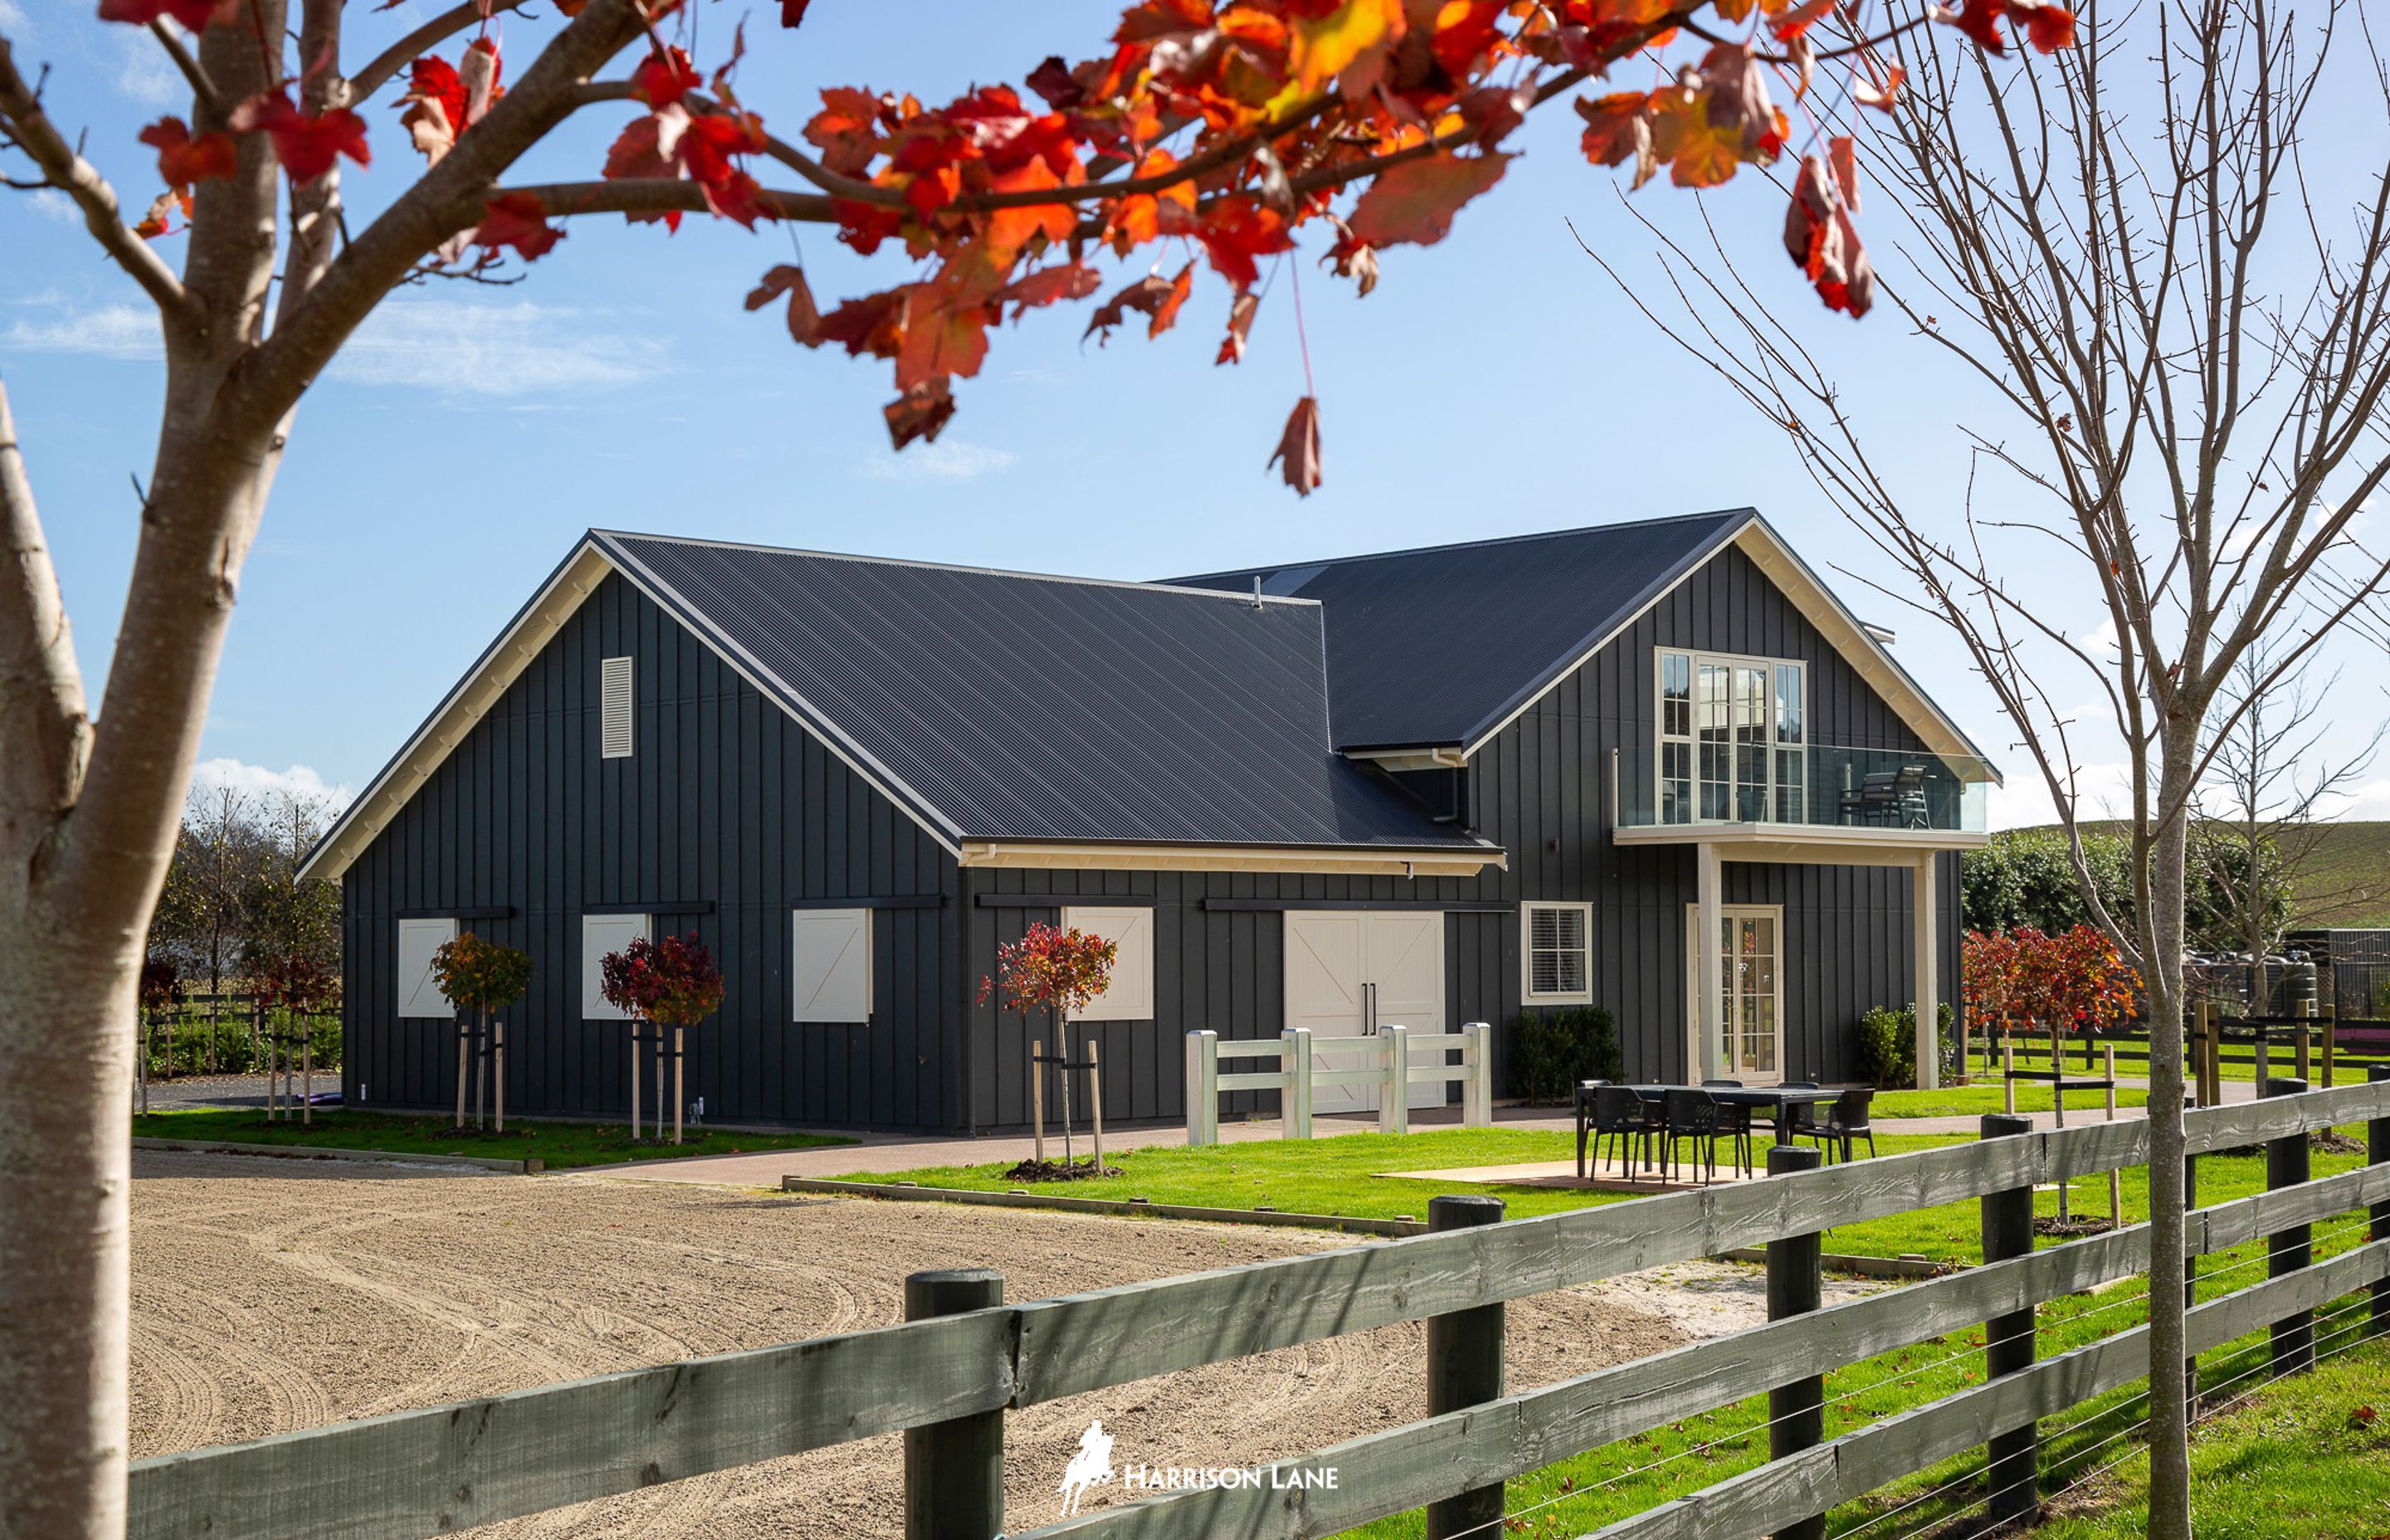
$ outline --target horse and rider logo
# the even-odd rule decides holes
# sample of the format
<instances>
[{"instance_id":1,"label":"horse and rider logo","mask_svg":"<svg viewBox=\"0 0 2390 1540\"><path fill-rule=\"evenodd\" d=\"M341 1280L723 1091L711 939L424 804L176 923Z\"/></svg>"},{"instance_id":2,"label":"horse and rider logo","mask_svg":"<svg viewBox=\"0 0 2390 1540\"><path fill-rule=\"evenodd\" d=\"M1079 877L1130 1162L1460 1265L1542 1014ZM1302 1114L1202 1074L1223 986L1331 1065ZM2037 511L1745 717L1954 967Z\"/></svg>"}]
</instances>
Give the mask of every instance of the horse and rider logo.
<instances>
[{"instance_id":1,"label":"horse and rider logo","mask_svg":"<svg viewBox=\"0 0 2390 1540\"><path fill-rule=\"evenodd\" d=\"M1095 1486L1111 1482L1115 1479L1111 1460L1114 1440L1099 1419L1092 1422L1080 1438L1078 1447L1065 1469L1059 1489L1062 1498L1061 1516L1067 1518L1078 1514L1085 1493Z\"/></svg>"}]
</instances>

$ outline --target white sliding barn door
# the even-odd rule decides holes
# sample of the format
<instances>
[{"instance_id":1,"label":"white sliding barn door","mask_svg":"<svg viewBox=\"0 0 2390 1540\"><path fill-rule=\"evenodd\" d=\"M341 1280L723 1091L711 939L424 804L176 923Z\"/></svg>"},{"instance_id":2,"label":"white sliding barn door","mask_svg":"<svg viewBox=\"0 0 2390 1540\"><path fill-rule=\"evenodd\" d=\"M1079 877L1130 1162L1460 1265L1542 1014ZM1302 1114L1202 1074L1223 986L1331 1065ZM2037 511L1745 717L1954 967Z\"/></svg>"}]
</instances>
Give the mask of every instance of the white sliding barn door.
<instances>
[{"instance_id":1,"label":"white sliding barn door","mask_svg":"<svg viewBox=\"0 0 2390 1540\"><path fill-rule=\"evenodd\" d=\"M1363 1036L1378 1026L1400 1024L1415 1034L1441 1033L1444 1026L1444 914L1440 911L1288 911L1284 918L1285 1025L1310 1029L1316 1039ZM1380 1105L1375 1086L1322 1085L1314 1092L1314 1111L1369 1111ZM1409 1086L1410 1107L1442 1107L1446 1099L1444 1082L1424 1082ZM1325 1071L1358 1068L1371 1059L1350 1051L1315 1053L1315 1068Z\"/></svg>"}]
</instances>

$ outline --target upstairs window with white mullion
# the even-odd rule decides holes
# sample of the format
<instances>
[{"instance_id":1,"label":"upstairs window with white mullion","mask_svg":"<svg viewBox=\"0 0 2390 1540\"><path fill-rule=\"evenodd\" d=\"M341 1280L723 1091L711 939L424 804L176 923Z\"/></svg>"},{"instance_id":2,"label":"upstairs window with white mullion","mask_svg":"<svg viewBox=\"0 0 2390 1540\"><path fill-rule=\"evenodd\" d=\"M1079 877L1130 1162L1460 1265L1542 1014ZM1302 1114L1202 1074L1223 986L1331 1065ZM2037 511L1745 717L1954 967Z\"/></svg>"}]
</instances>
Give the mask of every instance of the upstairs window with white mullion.
<instances>
[{"instance_id":1,"label":"upstairs window with white mullion","mask_svg":"<svg viewBox=\"0 0 2390 1540\"><path fill-rule=\"evenodd\" d=\"M1806 822L1805 666L1797 661L1745 658L1663 649L1657 655L1659 687L1655 757L1656 802L1660 823L1729 822Z\"/></svg>"}]
</instances>

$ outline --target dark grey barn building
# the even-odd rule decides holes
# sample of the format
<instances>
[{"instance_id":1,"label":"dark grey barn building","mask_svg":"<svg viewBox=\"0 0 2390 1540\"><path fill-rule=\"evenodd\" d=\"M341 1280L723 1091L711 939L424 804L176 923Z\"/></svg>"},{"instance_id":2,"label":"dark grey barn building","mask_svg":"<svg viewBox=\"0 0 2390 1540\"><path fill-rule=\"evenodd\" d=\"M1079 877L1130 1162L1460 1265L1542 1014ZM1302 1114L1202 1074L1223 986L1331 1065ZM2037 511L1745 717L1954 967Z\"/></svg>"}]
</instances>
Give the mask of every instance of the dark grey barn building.
<instances>
[{"instance_id":1,"label":"dark grey barn building","mask_svg":"<svg viewBox=\"0 0 2390 1540\"><path fill-rule=\"evenodd\" d=\"M1870 1007L1934 1000L1957 969L1957 852L1981 842L1990 765L1760 518L1748 509L1144 584L1038 576L607 532L589 533L310 856L305 873L343 882L347 1097L368 1107L453 1104L454 1021L426 974L430 949L462 927L529 950L536 982L508 1031L509 1103L532 1113L618 1115L627 1107L628 1034L596 992L597 959L635 933L701 932L727 975L725 1008L692 1034L688 1090L716 1121L955 1131L1023 1123L1033 1024L973 999L997 944L1041 918L1103 931L1122 943L1113 986L1077 1031L1102 1043L1108 1119L1181 1116L1182 1033L1203 1026L1233 1038L1495 1021L1497 1061L1520 1007L1608 1005L1638 1075L1838 1078L1854 1020Z\"/></svg>"}]
</instances>

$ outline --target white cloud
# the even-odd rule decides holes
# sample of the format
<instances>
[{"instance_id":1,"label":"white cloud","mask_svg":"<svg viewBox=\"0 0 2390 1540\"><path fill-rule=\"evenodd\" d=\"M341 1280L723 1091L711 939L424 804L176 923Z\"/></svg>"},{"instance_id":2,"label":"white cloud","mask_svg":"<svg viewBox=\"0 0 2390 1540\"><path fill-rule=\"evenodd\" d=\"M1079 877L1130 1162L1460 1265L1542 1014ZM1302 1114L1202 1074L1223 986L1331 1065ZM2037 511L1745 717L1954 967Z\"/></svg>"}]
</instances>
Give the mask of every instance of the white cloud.
<instances>
[{"instance_id":1,"label":"white cloud","mask_svg":"<svg viewBox=\"0 0 2390 1540\"><path fill-rule=\"evenodd\" d=\"M0 29L6 29L11 38L20 45L32 42L35 34L32 21L15 0L0 0Z\"/></svg>"},{"instance_id":2,"label":"white cloud","mask_svg":"<svg viewBox=\"0 0 2390 1540\"><path fill-rule=\"evenodd\" d=\"M598 313L523 302L497 305L443 301L393 301L383 303L344 348L328 371L331 378L351 383L420 388L464 395L500 396L623 387L668 369L660 340L605 333L593 323Z\"/></svg>"},{"instance_id":3,"label":"white cloud","mask_svg":"<svg viewBox=\"0 0 2390 1540\"><path fill-rule=\"evenodd\" d=\"M2317 810L2322 821L2390 821L2390 778L2378 778L2350 789L2344 796L2331 800Z\"/></svg>"},{"instance_id":4,"label":"white cloud","mask_svg":"<svg viewBox=\"0 0 2390 1540\"><path fill-rule=\"evenodd\" d=\"M2005 767L2007 785L1990 788L1987 812L1989 828L1995 830L2050 825L2058 822L2055 800L2030 757L2020 752ZM2127 761L2083 764L2075 776L2077 817L2087 820L2129 815L2131 802L2131 770Z\"/></svg>"},{"instance_id":5,"label":"white cloud","mask_svg":"<svg viewBox=\"0 0 2390 1540\"><path fill-rule=\"evenodd\" d=\"M328 371L329 378L350 384L424 389L450 395L483 398L620 388L667 370L662 345L658 340L610 334L596 327L591 312L520 302L494 305L442 301L392 301L381 305L353 336ZM84 353L126 359L157 359L163 353L155 314L131 304L111 304L83 312L61 312L45 320L19 320L0 335L0 347L28 351Z\"/></svg>"},{"instance_id":6,"label":"white cloud","mask_svg":"<svg viewBox=\"0 0 2390 1540\"><path fill-rule=\"evenodd\" d=\"M2107 616L2090 632L2072 638L2075 645L2096 660L2116 652L2118 644L2116 627L2113 616Z\"/></svg>"},{"instance_id":7,"label":"white cloud","mask_svg":"<svg viewBox=\"0 0 2390 1540\"><path fill-rule=\"evenodd\" d=\"M158 359L163 355L159 319L154 311L128 304L109 304L87 312L58 312L52 320L19 320L0 336L0 346L25 351L85 353L123 359Z\"/></svg>"},{"instance_id":8,"label":"white cloud","mask_svg":"<svg viewBox=\"0 0 2390 1540\"><path fill-rule=\"evenodd\" d=\"M871 479L894 481L966 481L1005 470L1016 459L1012 452L952 440L946 443L920 443L901 452L883 452L864 463L861 473Z\"/></svg>"},{"instance_id":9,"label":"white cloud","mask_svg":"<svg viewBox=\"0 0 2390 1540\"><path fill-rule=\"evenodd\" d=\"M82 213L65 192L54 187L43 187L32 193L31 203L35 212L47 218L65 224L82 224ZM5 17L0 17L0 25L5 25Z\"/></svg>"},{"instance_id":10,"label":"white cloud","mask_svg":"<svg viewBox=\"0 0 2390 1540\"><path fill-rule=\"evenodd\" d=\"M322 802L334 812L345 809L356 794L347 784L327 785L314 768L299 764L280 772L225 756L202 762L194 768L192 789L196 794L228 787L258 800L276 798L285 792Z\"/></svg>"},{"instance_id":11,"label":"white cloud","mask_svg":"<svg viewBox=\"0 0 2390 1540\"><path fill-rule=\"evenodd\" d=\"M189 87L167 54L146 28L109 27L105 32L119 53L118 90L136 102L152 106L166 106L189 97Z\"/></svg>"}]
</instances>

